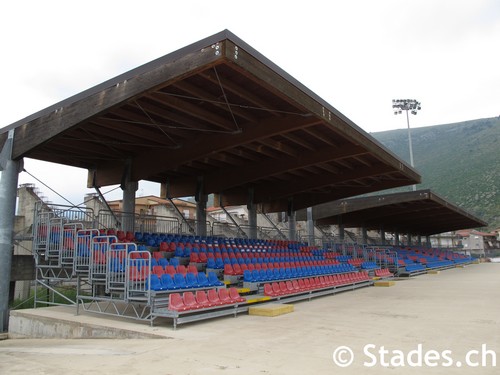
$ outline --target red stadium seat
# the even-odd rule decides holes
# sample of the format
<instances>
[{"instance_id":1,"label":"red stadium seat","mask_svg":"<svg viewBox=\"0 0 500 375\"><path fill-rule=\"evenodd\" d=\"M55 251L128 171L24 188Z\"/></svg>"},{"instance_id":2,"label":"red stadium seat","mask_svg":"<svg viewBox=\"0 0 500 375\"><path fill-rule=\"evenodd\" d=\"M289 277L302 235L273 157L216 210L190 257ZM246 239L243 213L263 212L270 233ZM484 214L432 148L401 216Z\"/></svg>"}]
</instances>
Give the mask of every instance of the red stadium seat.
<instances>
[{"instance_id":1,"label":"red stadium seat","mask_svg":"<svg viewBox=\"0 0 500 375\"><path fill-rule=\"evenodd\" d=\"M181 293L171 293L169 296L169 308L170 310L179 311L184 311L188 310L188 309L184 304L183 300L180 294Z\"/></svg>"},{"instance_id":2,"label":"red stadium seat","mask_svg":"<svg viewBox=\"0 0 500 375\"><path fill-rule=\"evenodd\" d=\"M190 310L198 309L202 306L198 304L192 291L185 291L183 295L183 301L186 308Z\"/></svg>"},{"instance_id":3,"label":"red stadium seat","mask_svg":"<svg viewBox=\"0 0 500 375\"><path fill-rule=\"evenodd\" d=\"M233 303L237 303L246 302L246 300L245 298L240 296L236 288L235 287L231 287L229 290L229 295Z\"/></svg>"},{"instance_id":4,"label":"red stadium seat","mask_svg":"<svg viewBox=\"0 0 500 375\"><path fill-rule=\"evenodd\" d=\"M274 291L271 284L270 283L266 283L265 285L264 283L264 295L266 296L270 296L274 297L278 295L274 292Z\"/></svg>"},{"instance_id":5,"label":"red stadium seat","mask_svg":"<svg viewBox=\"0 0 500 375\"><path fill-rule=\"evenodd\" d=\"M233 302L230 297L228 290L225 288L221 288L218 293L220 301L224 304L232 304Z\"/></svg>"},{"instance_id":6,"label":"red stadium seat","mask_svg":"<svg viewBox=\"0 0 500 375\"><path fill-rule=\"evenodd\" d=\"M210 303L211 303L215 306L219 306L223 304L220 300L219 296L216 289L210 289L209 291L208 289L207 296Z\"/></svg>"},{"instance_id":7,"label":"red stadium seat","mask_svg":"<svg viewBox=\"0 0 500 375\"><path fill-rule=\"evenodd\" d=\"M200 307L206 308L214 306L208 299L207 296L206 292L202 290L197 290L195 296L197 302Z\"/></svg>"}]
</instances>

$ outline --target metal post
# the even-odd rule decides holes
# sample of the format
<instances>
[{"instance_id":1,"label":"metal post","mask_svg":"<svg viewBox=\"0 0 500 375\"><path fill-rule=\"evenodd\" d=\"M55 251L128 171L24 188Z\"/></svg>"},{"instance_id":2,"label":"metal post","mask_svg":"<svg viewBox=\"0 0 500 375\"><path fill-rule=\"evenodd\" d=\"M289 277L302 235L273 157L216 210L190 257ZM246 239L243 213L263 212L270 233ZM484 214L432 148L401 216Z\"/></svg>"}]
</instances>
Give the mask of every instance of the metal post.
<instances>
[{"instance_id":1,"label":"metal post","mask_svg":"<svg viewBox=\"0 0 500 375\"><path fill-rule=\"evenodd\" d=\"M9 295L11 270L13 247L13 238L17 191L18 175L22 167L22 159L18 161L12 160L12 150L14 134L14 130L10 130L6 141L0 155L1 174L0 181L0 259L3 259L0 263L0 332L6 332L8 328L9 310Z\"/></svg>"},{"instance_id":2,"label":"metal post","mask_svg":"<svg viewBox=\"0 0 500 375\"><path fill-rule=\"evenodd\" d=\"M410 126L409 119L408 109L407 108L406 113L407 120L408 134L409 149L410 157L410 164L413 169L414 166L413 151L412 146L412 142ZM416 184L414 184L412 188L413 188L413 191L416 191Z\"/></svg>"},{"instance_id":3,"label":"metal post","mask_svg":"<svg viewBox=\"0 0 500 375\"><path fill-rule=\"evenodd\" d=\"M314 246L315 244L315 232L313 216L312 207L308 207L307 210L307 217L308 237L308 242L309 246Z\"/></svg>"},{"instance_id":4,"label":"metal post","mask_svg":"<svg viewBox=\"0 0 500 375\"><path fill-rule=\"evenodd\" d=\"M385 231L383 227L380 228L380 233L382 245L385 245L386 243Z\"/></svg>"},{"instance_id":5,"label":"metal post","mask_svg":"<svg viewBox=\"0 0 500 375\"><path fill-rule=\"evenodd\" d=\"M403 110L406 112L408 132L408 137L410 158L410 162L412 169L414 166L412 144L408 110L409 112L410 110L412 114L416 115L419 110L421 110L421 103L414 99L396 99L398 100L393 99L392 104L393 110L395 115L401 114ZM416 185L413 185L413 191L416 191Z\"/></svg>"},{"instance_id":6,"label":"metal post","mask_svg":"<svg viewBox=\"0 0 500 375\"><path fill-rule=\"evenodd\" d=\"M400 232L396 231L394 233L394 246L399 246L399 233Z\"/></svg>"}]
</instances>

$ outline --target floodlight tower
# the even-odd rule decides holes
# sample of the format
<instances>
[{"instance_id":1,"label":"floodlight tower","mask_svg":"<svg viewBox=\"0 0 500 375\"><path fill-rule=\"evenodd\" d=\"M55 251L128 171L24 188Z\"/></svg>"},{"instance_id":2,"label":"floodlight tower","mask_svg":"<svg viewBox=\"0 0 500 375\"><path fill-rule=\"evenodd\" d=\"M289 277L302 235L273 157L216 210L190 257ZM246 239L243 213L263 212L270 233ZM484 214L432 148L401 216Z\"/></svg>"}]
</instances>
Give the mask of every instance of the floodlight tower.
<instances>
[{"instance_id":1,"label":"floodlight tower","mask_svg":"<svg viewBox=\"0 0 500 375\"><path fill-rule=\"evenodd\" d=\"M409 119L409 110L415 116L420 109L421 111L421 103L414 99L393 99L392 104L393 110L395 115L401 114L403 110L406 112L408 132L408 136L410 159L410 163L412 167L414 167L413 152L412 147L412 143ZM416 185L413 185L413 191L416 191Z\"/></svg>"}]
</instances>

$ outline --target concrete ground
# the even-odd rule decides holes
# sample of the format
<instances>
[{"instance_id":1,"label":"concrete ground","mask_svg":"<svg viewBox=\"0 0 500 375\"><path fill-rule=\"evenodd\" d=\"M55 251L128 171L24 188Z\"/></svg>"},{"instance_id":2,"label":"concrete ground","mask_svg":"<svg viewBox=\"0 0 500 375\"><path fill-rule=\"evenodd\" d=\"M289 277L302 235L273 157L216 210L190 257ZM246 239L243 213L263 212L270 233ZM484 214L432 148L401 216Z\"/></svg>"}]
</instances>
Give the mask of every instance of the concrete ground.
<instances>
[{"instance_id":1,"label":"concrete ground","mask_svg":"<svg viewBox=\"0 0 500 375\"><path fill-rule=\"evenodd\" d=\"M149 374L334 374L395 374L394 370L404 374L500 374L500 264L490 263L458 268L398 281L394 287L371 287L327 297L294 303L295 312L275 317L240 315L236 318L228 317L184 325L173 331L169 323L164 321L151 328L143 324L120 320L113 324L122 324L125 330L136 325L138 330L161 336L153 339L9 339L0 341L0 374ZM339 365L352 359L344 347L349 347L353 355L352 364L346 368L334 363L333 354L337 355Z\"/></svg>"}]
</instances>

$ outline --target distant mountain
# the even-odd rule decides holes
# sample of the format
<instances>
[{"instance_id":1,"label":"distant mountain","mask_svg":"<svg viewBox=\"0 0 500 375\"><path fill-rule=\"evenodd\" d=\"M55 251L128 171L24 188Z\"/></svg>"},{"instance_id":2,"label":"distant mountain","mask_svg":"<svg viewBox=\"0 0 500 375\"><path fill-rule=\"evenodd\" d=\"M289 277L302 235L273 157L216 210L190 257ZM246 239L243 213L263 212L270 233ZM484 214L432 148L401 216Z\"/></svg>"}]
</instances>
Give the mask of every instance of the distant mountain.
<instances>
[{"instance_id":1,"label":"distant mountain","mask_svg":"<svg viewBox=\"0 0 500 375\"><path fill-rule=\"evenodd\" d=\"M496 117L443 125L431 126L411 129L413 154L415 167L422 176L422 184L416 188L429 188L454 204L482 219L488 223L490 229L500 228L500 117ZM375 138L404 160L409 163L408 129L371 133ZM399 191L412 189L408 187L393 190Z\"/></svg>"}]
</instances>

